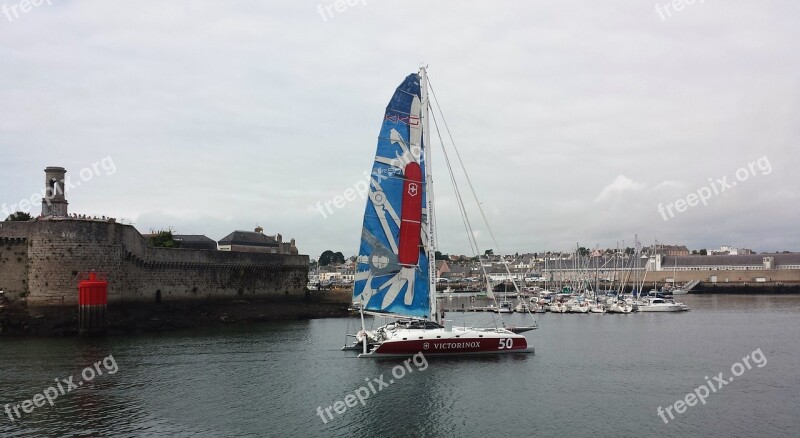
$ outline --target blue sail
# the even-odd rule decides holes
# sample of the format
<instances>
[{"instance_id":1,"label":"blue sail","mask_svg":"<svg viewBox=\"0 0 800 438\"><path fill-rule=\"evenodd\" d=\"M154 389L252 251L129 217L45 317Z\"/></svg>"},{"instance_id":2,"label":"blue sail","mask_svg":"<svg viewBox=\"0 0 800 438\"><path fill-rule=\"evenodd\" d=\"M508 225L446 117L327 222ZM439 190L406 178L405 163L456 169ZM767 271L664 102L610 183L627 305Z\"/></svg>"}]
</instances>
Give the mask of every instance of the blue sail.
<instances>
[{"instance_id":1,"label":"blue sail","mask_svg":"<svg viewBox=\"0 0 800 438\"><path fill-rule=\"evenodd\" d=\"M354 300L365 303L365 310L425 318L430 317L430 298L427 226L426 147L423 143L420 77L411 73L396 90L386 109L377 144L377 150L370 178L369 195L366 206L354 285Z\"/></svg>"}]
</instances>

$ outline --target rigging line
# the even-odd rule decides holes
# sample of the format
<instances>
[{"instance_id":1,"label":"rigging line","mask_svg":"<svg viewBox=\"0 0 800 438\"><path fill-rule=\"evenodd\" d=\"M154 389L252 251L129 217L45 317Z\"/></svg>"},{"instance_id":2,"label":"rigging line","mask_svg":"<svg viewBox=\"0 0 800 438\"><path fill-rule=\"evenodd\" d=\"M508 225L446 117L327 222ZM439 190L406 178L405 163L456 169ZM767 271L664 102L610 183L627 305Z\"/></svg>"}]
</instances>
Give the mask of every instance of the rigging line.
<instances>
[{"instance_id":1,"label":"rigging line","mask_svg":"<svg viewBox=\"0 0 800 438\"><path fill-rule=\"evenodd\" d=\"M492 294L488 293L491 289L488 276L482 261L480 260L479 247L464 203L463 198L458 187L449 157L446 151L445 144L441 136L441 131L438 127L434 112L431 110L430 115L434 123L434 127L437 133L442 149L443 154L450 178L453 185L457 201L462 218L468 237L473 254L478 258L487 288L487 294L491 296L495 305L497 305L496 297Z\"/></svg>"},{"instance_id":2,"label":"rigging line","mask_svg":"<svg viewBox=\"0 0 800 438\"><path fill-rule=\"evenodd\" d=\"M434 123L434 126L441 145L446 164L456 197L459 208L470 243L474 256L479 256L479 249L480 249L474 236L474 231L469 220L464 202L456 181L454 172L446 150L445 144L442 138L441 131L438 127L438 123L435 117L435 112L431 111L430 116ZM428 85L430 86L430 81L428 81Z\"/></svg>"},{"instance_id":3,"label":"rigging line","mask_svg":"<svg viewBox=\"0 0 800 438\"><path fill-rule=\"evenodd\" d=\"M461 215L461 220L467 233L467 237L469 240L471 251L475 249L472 244L472 239L469 232L470 231L469 220L466 216L466 212L461 201L461 194L456 183L452 168L450 163L450 159L444 147L445 145L440 131L434 115L430 112L436 134L439 139L439 142L442 147L442 155L444 155L445 163L450 177L450 181L453 185L453 190L455 191L456 199L458 206L458 210Z\"/></svg>"},{"instance_id":4,"label":"rigging line","mask_svg":"<svg viewBox=\"0 0 800 438\"><path fill-rule=\"evenodd\" d=\"M479 249L466 209L462 196L458 187L449 157L446 151L445 144L441 137L441 131L439 128L433 112L429 113L434 123L434 127L440 142L451 182L453 186L462 219L468 238L470 244L471 250L475 256L479 257ZM479 258L479 262L486 282L487 291L492 288L488 281L488 276L482 263ZM491 295L493 302L497 305L496 297Z\"/></svg>"},{"instance_id":5,"label":"rigging line","mask_svg":"<svg viewBox=\"0 0 800 438\"><path fill-rule=\"evenodd\" d=\"M465 209L461 195L457 185L450 161L443 142L441 137L441 133L438 128L438 124L432 112L431 113L431 119L433 120L435 129L441 145L444 158L454 190L456 196L457 202L462 219L468 238L473 255L477 255L478 247L476 242L472 233L472 227Z\"/></svg>"},{"instance_id":6,"label":"rigging line","mask_svg":"<svg viewBox=\"0 0 800 438\"><path fill-rule=\"evenodd\" d=\"M504 254L501 249L493 232L479 201L473 185L470 179L465 166L456 146L451 132L447 123L431 82L428 77L428 86L429 86L436 105L442 118L444 127L448 134L449 138L465 176L476 203L494 244L500 254ZM516 282L513 278L508 267L508 263L503 255L503 263L518 295L520 291Z\"/></svg>"}]
</instances>

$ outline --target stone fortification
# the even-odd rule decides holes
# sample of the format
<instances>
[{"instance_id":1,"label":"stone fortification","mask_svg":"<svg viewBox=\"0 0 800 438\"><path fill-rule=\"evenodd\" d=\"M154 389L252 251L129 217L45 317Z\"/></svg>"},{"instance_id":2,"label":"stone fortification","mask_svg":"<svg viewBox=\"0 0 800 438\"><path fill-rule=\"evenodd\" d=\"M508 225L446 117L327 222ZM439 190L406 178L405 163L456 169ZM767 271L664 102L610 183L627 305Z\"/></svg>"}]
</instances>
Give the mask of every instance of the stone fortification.
<instances>
[{"instance_id":1,"label":"stone fortification","mask_svg":"<svg viewBox=\"0 0 800 438\"><path fill-rule=\"evenodd\" d=\"M49 218L27 222L0 222L0 288L9 300L24 298L29 306L48 306L77 305L77 275L93 270L106 276L109 282L109 304L128 302L145 303L200 300L271 299L292 300L304 298L309 258L305 255L227 252L223 251L154 248L148 247L146 239L132 226L106 221L65 218Z\"/></svg>"}]
</instances>

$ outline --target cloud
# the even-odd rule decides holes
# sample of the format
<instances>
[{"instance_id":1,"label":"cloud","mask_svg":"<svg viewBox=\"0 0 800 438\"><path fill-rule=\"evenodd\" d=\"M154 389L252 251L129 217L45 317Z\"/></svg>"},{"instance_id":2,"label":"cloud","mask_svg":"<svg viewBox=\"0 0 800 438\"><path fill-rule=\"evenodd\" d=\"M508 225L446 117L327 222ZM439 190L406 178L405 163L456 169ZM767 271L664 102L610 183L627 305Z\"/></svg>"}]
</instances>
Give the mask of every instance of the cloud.
<instances>
[{"instance_id":1,"label":"cloud","mask_svg":"<svg viewBox=\"0 0 800 438\"><path fill-rule=\"evenodd\" d=\"M608 185L602 189L599 195L595 198L595 202L600 202L619 197L624 195L624 192L636 192L641 191L647 188L646 184L633 181L632 179L620 174Z\"/></svg>"},{"instance_id":2,"label":"cloud","mask_svg":"<svg viewBox=\"0 0 800 438\"><path fill-rule=\"evenodd\" d=\"M653 187L653 191L668 190L672 190L683 189L687 187L686 183L680 181L670 180L666 180L659 183Z\"/></svg>"},{"instance_id":3,"label":"cloud","mask_svg":"<svg viewBox=\"0 0 800 438\"><path fill-rule=\"evenodd\" d=\"M176 227L179 232L205 233L214 238L259 224L268 232L295 237L301 250L315 256L329 248L352 256L358 249L364 202L352 202L326 219L308 207L350 188L371 168L381 117L396 85L423 62L428 64L433 86L500 247L509 252L570 248L577 241L607 245L638 234L698 247L713 247L742 235L739 245L758 249L759 242L780 242L788 249L800 249L800 235L776 224L790 223L800 215L800 189L800 174L791 167L798 161L800 62L794 42L800 39L800 2L719 2L686 8L663 21L649 3L612 0L605 2L475 2L407 0L401 9L391 2L366 2L324 19L317 9L334 1L209 2L83 1L41 6L10 22L0 13L0 57L3 71L0 104L0 203L15 203L42 189L44 166L59 165L74 173L101 157L112 156L118 172L68 194L71 212L136 219L138 228ZM665 224L655 209L748 163L744 157L769 156L774 171ZM447 254L469 253L468 240L455 204L435 132L432 159L436 190L439 249ZM492 247L484 232L481 249ZM483 222L472 209L473 226Z\"/></svg>"}]
</instances>

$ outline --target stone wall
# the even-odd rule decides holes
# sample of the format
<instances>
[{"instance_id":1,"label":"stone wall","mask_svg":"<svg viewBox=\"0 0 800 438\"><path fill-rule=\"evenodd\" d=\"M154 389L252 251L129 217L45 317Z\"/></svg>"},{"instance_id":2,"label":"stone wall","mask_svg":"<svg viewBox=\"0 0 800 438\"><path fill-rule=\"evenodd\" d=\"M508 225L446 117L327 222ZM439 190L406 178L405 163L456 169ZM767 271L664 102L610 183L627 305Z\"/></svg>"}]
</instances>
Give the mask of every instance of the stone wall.
<instances>
[{"instance_id":1,"label":"stone wall","mask_svg":"<svg viewBox=\"0 0 800 438\"><path fill-rule=\"evenodd\" d=\"M15 299L27 296L28 260L27 239L22 237L0 237L0 291L3 291L3 296L9 299Z\"/></svg>"},{"instance_id":2,"label":"stone wall","mask_svg":"<svg viewBox=\"0 0 800 438\"><path fill-rule=\"evenodd\" d=\"M183 300L257 298L302 299L305 295L308 267L308 256L179 249L152 248L133 226L101 221L70 219L65 219L0 224L0 239L19 239L12 245L6 244L0 253L0 288L8 287L16 297L27 295L27 303L32 306L77 304L77 275L94 270L107 277L109 284L109 302L155 302L158 296L162 302Z\"/></svg>"},{"instance_id":3,"label":"stone wall","mask_svg":"<svg viewBox=\"0 0 800 438\"><path fill-rule=\"evenodd\" d=\"M651 285L654 281L661 285L668 279L674 278L678 284L686 283L693 280L699 280L702 282L712 282L712 277L716 276L716 283L728 283L755 284L757 278L765 278L767 283L777 283L800 284L800 270L794 269L754 270L715 270L679 271L670 271L665 269L664 271L652 272L647 272L645 280L646 285Z\"/></svg>"}]
</instances>

